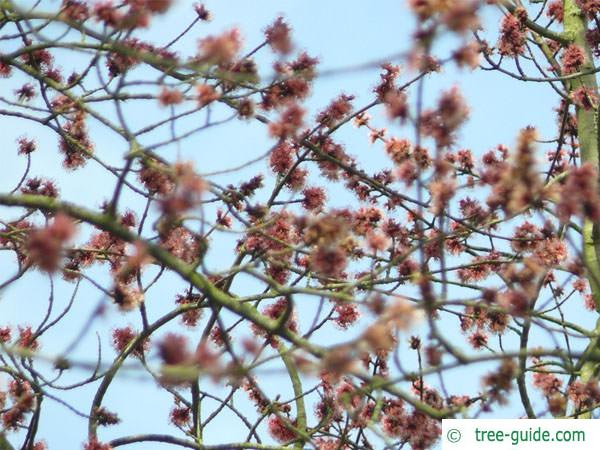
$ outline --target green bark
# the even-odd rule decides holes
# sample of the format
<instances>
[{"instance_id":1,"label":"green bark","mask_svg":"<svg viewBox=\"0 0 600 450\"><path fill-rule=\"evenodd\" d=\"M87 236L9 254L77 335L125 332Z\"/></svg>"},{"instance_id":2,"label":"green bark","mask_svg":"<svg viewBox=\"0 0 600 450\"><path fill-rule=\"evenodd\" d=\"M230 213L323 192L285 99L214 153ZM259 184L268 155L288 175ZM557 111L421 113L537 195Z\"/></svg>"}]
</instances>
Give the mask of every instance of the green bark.
<instances>
[{"instance_id":1,"label":"green bark","mask_svg":"<svg viewBox=\"0 0 600 450\"><path fill-rule=\"evenodd\" d=\"M583 240L582 245L583 261L588 273L588 278L597 312L600 312L600 253L599 224L585 219L583 230ZM597 110L593 109L587 110L576 106L576 113L581 159L583 163L591 163L598 171L599 167ZM585 16L577 5L576 0L564 0L564 30L567 35L572 38L572 42L583 50L586 58L585 64L581 67L580 72L591 72L594 68L592 51L586 39L587 21ZM581 381L585 382L595 377L598 366L598 356L600 350L597 336L592 338L579 365ZM599 92L595 74L591 73L572 79L568 85L570 93L579 88L584 87L594 93ZM596 335L600 332L600 319L594 331ZM579 416L583 418L590 418L592 413L586 413Z\"/></svg>"},{"instance_id":2,"label":"green bark","mask_svg":"<svg viewBox=\"0 0 600 450\"><path fill-rule=\"evenodd\" d=\"M8 441L4 435L5 434L0 434L0 450L14 450L14 448Z\"/></svg>"},{"instance_id":3,"label":"green bark","mask_svg":"<svg viewBox=\"0 0 600 450\"><path fill-rule=\"evenodd\" d=\"M294 391L297 414L296 428L300 430L303 434L307 435L307 419L304 398L305 394L302 387L302 384L298 370L286 347L280 343L278 350L288 372ZM293 448L301 449L304 447L305 439L300 438Z\"/></svg>"}]
</instances>

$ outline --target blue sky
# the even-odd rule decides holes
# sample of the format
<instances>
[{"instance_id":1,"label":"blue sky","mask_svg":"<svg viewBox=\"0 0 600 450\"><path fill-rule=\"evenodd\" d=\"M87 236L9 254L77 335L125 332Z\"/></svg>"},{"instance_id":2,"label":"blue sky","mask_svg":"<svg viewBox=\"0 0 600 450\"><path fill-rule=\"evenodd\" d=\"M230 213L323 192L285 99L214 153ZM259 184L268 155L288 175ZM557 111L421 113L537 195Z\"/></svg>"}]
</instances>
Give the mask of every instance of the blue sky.
<instances>
[{"instance_id":1,"label":"blue sky","mask_svg":"<svg viewBox=\"0 0 600 450\"><path fill-rule=\"evenodd\" d=\"M410 45L412 19L403 1L315 0L206 1L215 19L210 23L201 25L178 45L183 54L194 53L197 38L234 26L240 27L248 50L261 42L263 29L281 13L292 26L297 50L304 49L320 59L322 71L343 69L405 51ZM477 156L500 143L512 145L520 127L535 125L543 138L554 137L554 112L558 100L549 88L540 84L525 84L494 73L461 71L450 67L440 74L426 78L426 102L433 102L442 90L458 84L471 106L471 118L460 133L460 147L471 148ZM38 137L40 150L33 157L32 175L42 175L57 180L65 199L96 207L106 196L105 185L114 180L92 163L65 178L57 153L55 137L22 121L2 118L2 141L5 146L4 164L8 175L0 183L0 189L6 191L20 178L25 162L10 145L26 132ZM224 169L265 153L273 143L262 128L255 123L237 122L205 131L177 146L163 149L167 158L192 160L201 173ZM100 433L103 439L133 433L162 431L167 429L169 398L157 390L151 381L134 373L123 376L108 393L105 403L110 410L120 411L125 424ZM379 71L373 68L359 71L345 71L317 80L307 105L315 111L327 105L340 92L356 95L355 106L361 106L372 99L371 89L377 82ZM21 317L44 313L48 294L47 280L39 274L32 274L0 295L0 323L20 323ZM46 440L51 448L77 448L85 438L85 421L52 400L47 400L39 435ZM64 326L48 336L43 349L51 353L64 348L64 343L77 336L85 320L103 298L83 281L79 299ZM95 320L75 356L89 361L95 358L95 332L99 330L104 355L111 354L106 329L128 323L137 324L138 316L124 316L112 308L106 316ZM167 15L156 19L146 37L157 44L168 42L192 17L192 1L179 0ZM381 146L370 145L365 134L352 130L341 134L348 151L366 167L376 167L388 163ZM167 277L159 283L148 304L150 314L155 316L171 304L175 286L180 286L174 277ZM125 149L122 143L100 132L93 135L98 154L112 163L118 164ZM168 113L153 103L129 108L130 122L142 124ZM226 243L217 243L209 256L212 267L227 267L234 257ZM265 163L259 163L244 172L214 178L221 183L237 183L241 177L259 171L269 174ZM86 411L87 401L95 386L73 393L66 393L64 398ZM244 436L224 419L216 423L212 432L234 439ZM65 303L75 286L56 281L58 305ZM491 11L484 15L484 25L490 27L493 43L500 15ZM452 40L441 40L438 50L442 53L456 43ZM10 262L4 254L0 259L5 275L10 275ZM330 194L339 192L339 203L353 201L337 188L331 188ZM13 82L0 80L5 86L2 94L9 97ZM285 387L275 379L271 387L274 392ZM123 202L138 201L134 196L126 195ZM163 448L155 444L133 448ZM76 60L62 62L65 66L78 64ZM57 1L46 1L48 7L56 7ZM400 135L405 131L391 127L391 131ZM98 280L105 276L99 269Z\"/></svg>"}]
</instances>

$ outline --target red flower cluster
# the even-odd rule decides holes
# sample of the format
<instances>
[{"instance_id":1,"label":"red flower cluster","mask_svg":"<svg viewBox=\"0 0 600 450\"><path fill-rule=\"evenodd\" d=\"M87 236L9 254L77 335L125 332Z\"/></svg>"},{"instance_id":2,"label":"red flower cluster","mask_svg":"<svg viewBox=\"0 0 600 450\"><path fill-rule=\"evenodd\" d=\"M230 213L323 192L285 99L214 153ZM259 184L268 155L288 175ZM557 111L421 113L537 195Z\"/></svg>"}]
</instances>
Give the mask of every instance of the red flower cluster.
<instances>
[{"instance_id":1,"label":"red flower cluster","mask_svg":"<svg viewBox=\"0 0 600 450\"><path fill-rule=\"evenodd\" d=\"M114 288L112 294L115 302L121 311L127 312L138 308L143 301L144 295L139 289L129 286L119 281Z\"/></svg>"},{"instance_id":2,"label":"red flower cluster","mask_svg":"<svg viewBox=\"0 0 600 450\"><path fill-rule=\"evenodd\" d=\"M3 411L1 415L2 423L4 429L17 430L23 423L27 414L32 411L35 405L35 394L29 382L19 379L14 379L10 381L8 388L8 398L12 404L9 408L4 408L4 402L0 400L0 406Z\"/></svg>"},{"instance_id":3,"label":"red flower cluster","mask_svg":"<svg viewBox=\"0 0 600 450\"><path fill-rule=\"evenodd\" d=\"M469 43L458 49L453 52L453 59L459 67L468 67L471 69L476 69L479 65L480 58L480 54L482 50L480 44L475 41Z\"/></svg>"},{"instance_id":4,"label":"red flower cluster","mask_svg":"<svg viewBox=\"0 0 600 450\"><path fill-rule=\"evenodd\" d=\"M549 2L547 6L546 13L547 16L560 23L562 23L564 14L563 5L562 0L554 0Z\"/></svg>"},{"instance_id":5,"label":"red flower cluster","mask_svg":"<svg viewBox=\"0 0 600 450\"><path fill-rule=\"evenodd\" d=\"M62 5L61 14L69 20L76 21L84 21L89 18L90 14L89 7L85 2L76 0L63 0Z\"/></svg>"},{"instance_id":6,"label":"red flower cluster","mask_svg":"<svg viewBox=\"0 0 600 450\"><path fill-rule=\"evenodd\" d=\"M514 57L523 54L525 47L525 28L522 20L514 15L506 14L502 21L500 31L500 38L498 44L498 48L501 55Z\"/></svg>"},{"instance_id":7,"label":"red flower cluster","mask_svg":"<svg viewBox=\"0 0 600 450\"><path fill-rule=\"evenodd\" d=\"M104 444L99 441L95 438L93 438L84 444L84 450L113 450L113 447L108 444Z\"/></svg>"},{"instance_id":8,"label":"red flower cluster","mask_svg":"<svg viewBox=\"0 0 600 450\"><path fill-rule=\"evenodd\" d=\"M325 189L318 187L308 187L303 190L302 193L304 196L302 203L303 207L309 211L316 212L320 212L324 206L326 198Z\"/></svg>"},{"instance_id":9,"label":"red flower cluster","mask_svg":"<svg viewBox=\"0 0 600 450\"><path fill-rule=\"evenodd\" d=\"M143 28L148 26L152 14L161 14L166 12L172 4L172 0L125 0L123 3L126 8L119 8L110 0L104 0L94 5L93 11L93 15L96 20L107 26L122 29L126 29ZM66 8L65 13L73 20L85 20L89 13L79 2L66 2L70 4Z\"/></svg>"},{"instance_id":10,"label":"red flower cluster","mask_svg":"<svg viewBox=\"0 0 600 450\"><path fill-rule=\"evenodd\" d=\"M161 209L168 216L174 217L191 209L198 206L207 187L206 182L199 176L195 172L191 163L175 163L172 176L173 184L173 188L160 198Z\"/></svg>"},{"instance_id":11,"label":"red flower cluster","mask_svg":"<svg viewBox=\"0 0 600 450\"><path fill-rule=\"evenodd\" d=\"M93 417L96 423L100 426L106 426L115 425L121 422L121 420L116 413L111 412L102 407L96 407L93 413Z\"/></svg>"},{"instance_id":12,"label":"red flower cluster","mask_svg":"<svg viewBox=\"0 0 600 450\"><path fill-rule=\"evenodd\" d=\"M585 61L585 56L583 50L578 46L574 44L571 44L563 50L561 57L561 61L564 74L569 74L573 73L578 72Z\"/></svg>"},{"instance_id":13,"label":"red flower cluster","mask_svg":"<svg viewBox=\"0 0 600 450\"><path fill-rule=\"evenodd\" d=\"M241 49L242 45L242 39L239 30L234 28L223 33L217 36L208 36L198 41L198 50L197 60L201 63L219 65L224 65L231 63Z\"/></svg>"},{"instance_id":14,"label":"red flower cluster","mask_svg":"<svg viewBox=\"0 0 600 450\"><path fill-rule=\"evenodd\" d=\"M538 369L533 375L533 384L536 388L541 390L547 398L557 393L559 393L562 385L562 381L555 375L549 372L542 367ZM539 359L533 362L539 363Z\"/></svg>"},{"instance_id":15,"label":"red flower cluster","mask_svg":"<svg viewBox=\"0 0 600 450\"><path fill-rule=\"evenodd\" d=\"M285 420L278 415L273 414L269 417L268 422L268 426L269 432L273 438L279 442L283 443L288 442L295 439L297 435L293 429L294 423L289 420Z\"/></svg>"},{"instance_id":16,"label":"red flower cluster","mask_svg":"<svg viewBox=\"0 0 600 450\"><path fill-rule=\"evenodd\" d=\"M93 152L93 145L89 137L87 126L85 122L86 117L86 113L80 110L74 113L68 121L63 127L59 144L59 149L64 155L64 160L63 164L66 169L74 169L82 167Z\"/></svg>"},{"instance_id":17,"label":"red flower cluster","mask_svg":"<svg viewBox=\"0 0 600 450\"><path fill-rule=\"evenodd\" d=\"M424 135L433 138L439 147L446 147L452 144L454 140L453 134L458 128L468 117L469 113L469 109L464 99L456 86L450 90L443 93L438 102L437 110L430 110L423 112L420 120L421 130Z\"/></svg>"},{"instance_id":18,"label":"red flower cluster","mask_svg":"<svg viewBox=\"0 0 600 450\"><path fill-rule=\"evenodd\" d=\"M18 148L18 154L23 155L28 155L32 153L36 150L37 146L36 142L33 140L29 139L25 137L21 137L17 140Z\"/></svg>"},{"instance_id":19,"label":"red flower cluster","mask_svg":"<svg viewBox=\"0 0 600 450\"><path fill-rule=\"evenodd\" d=\"M45 196L50 198L54 198L58 197L59 192L54 182L50 180L47 180L37 177L31 178L25 181L24 185L20 189L23 194L38 195Z\"/></svg>"},{"instance_id":20,"label":"red flower cluster","mask_svg":"<svg viewBox=\"0 0 600 450\"><path fill-rule=\"evenodd\" d=\"M45 228L31 230L28 237L26 255L28 262L46 272L54 272L59 268L62 255L63 246L75 235L75 226L73 222L69 217L59 213Z\"/></svg>"},{"instance_id":21,"label":"red flower cluster","mask_svg":"<svg viewBox=\"0 0 600 450\"><path fill-rule=\"evenodd\" d=\"M199 308L189 310L182 314L181 319L183 324L189 327L195 327L200 319L202 315L203 310ZM175 303L182 306L199 304L197 303L201 298L199 294L194 294L189 291L182 295L181 294L176 296Z\"/></svg>"},{"instance_id":22,"label":"red flower cluster","mask_svg":"<svg viewBox=\"0 0 600 450\"><path fill-rule=\"evenodd\" d=\"M591 163L587 162L579 167L573 167L569 172L569 176L561 189L559 202L556 208L556 212L561 221L567 222L572 215L580 215L589 218L595 222L600 220L600 195L598 191L596 182L597 172Z\"/></svg>"},{"instance_id":23,"label":"red flower cluster","mask_svg":"<svg viewBox=\"0 0 600 450\"><path fill-rule=\"evenodd\" d=\"M298 326L292 306L284 296L265 308L262 313L265 316L273 320L285 320L285 327L296 334L298 331ZM278 342L274 336L270 336L260 327L255 324L252 324L251 329L256 336L261 336L266 338L268 343L275 347L277 346Z\"/></svg>"},{"instance_id":24,"label":"red flower cluster","mask_svg":"<svg viewBox=\"0 0 600 450\"><path fill-rule=\"evenodd\" d=\"M597 93L592 90L585 87L585 86L581 86L576 89L572 91L569 97L575 105L588 111L597 108L598 104L598 97Z\"/></svg>"},{"instance_id":25,"label":"red flower cluster","mask_svg":"<svg viewBox=\"0 0 600 450\"><path fill-rule=\"evenodd\" d=\"M317 115L316 121L323 126L330 128L332 128L336 125L350 113L352 109L352 101L354 96L343 94L332 101L328 107Z\"/></svg>"},{"instance_id":26,"label":"red flower cluster","mask_svg":"<svg viewBox=\"0 0 600 450\"><path fill-rule=\"evenodd\" d=\"M159 104L162 106L171 106L176 105L182 103L183 99L183 94L179 90L175 89L170 89L163 87L158 97Z\"/></svg>"},{"instance_id":27,"label":"red flower cluster","mask_svg":"<svg viewBox=\"0 0 600 450\"><path fill-rule=\"evenodd\" d=\"M290 36L291 29L282 17L278 17L273 24L268 27L265 31L265 36L269 44L274 51L281 54L287 54L291 52L292 48L292 44Z\"/></svg>"},{"instance_id":28,"label":"red flower cluster","mask_svg":"<svg viewBox=\"0 0 600 450\"><path fill-rule=\"evenodd\" d=\"M123 328L117 328L112 331L112 344L116 351L119 353L123 352L128 345L139 336L130 326ZM149 347L150 343L148 339L143 339L134 347L132 354L138 357L142 357Z\"/></svg>"},{"instance_id":29,"label":"red flower cluster","mask_svg":"<svg viewBox=\"0 0 600 450\"><path fill-rule=\"evenodd\" d=\"M296 104L291 104L284 110L283 110L278 121L271 122L268 127L270 136L278 139L282 141L286 139L296 137L297 133L303 125L303 118L306 111Z\"/></svg>"},{"instance_id":30,"label":"red flower cluster","mask_svg":"<svg viewBox=\"0 0 600 450\"><path fill-rule=\"evenodd\" d=\"M191 409L186 406L176 406L171 410L170 415L170 422L180 428L186 428L190 425L191 421Z\"/></svg>"},{"instance_id":31,"label":"red flower cluster","mask_svg":"<svg viewBox=\"0 0 600 450\"><path fill-rule=\"evenodd\" d=\"M511 164L496 160L492 154L484 155L484 162L488 167L481 180L492 185L492 192L487 201L488 205L492 208L502 207L507 213L512 214L521 212L526 208L537 207L548 196L547 192L536 168L535 153L535 148L534 144L537 138L536 130L532 128L525 128L520 132L514 157Z\"/></svg>"},{"instance_id":32,"label":"red flower cluster","mask_svg":"<svg viewBox=\"0 0 600 450\"><path fill-rule=\"evenodd\" d=\"M480 22L477 13L481 2L477 0L465 0L463 1L447 3L448 7L441 15L441 20L446 26L450 30L454 32L463 34L471 31L475 31L479 26Z\"/></svg>"},{"instance_id":33,"label":"red flower cluster","mask_svg":"<svg viewBox=\"0 0 600 450\"><path fill-rule=\"evenodd\" d=\"M358 307L355 303L348 303L340 302L335 305L334 309L337 315L333 317L333 320L337 326L343 329L346 329L355 323L360 317L360 313Z\"/></svg>"},{"instance_id":34,"label":"red flower cluster","mask_svg":"<svg viewBox=\"0 0 600 450\"><path fill-rule=\"evenodd\" d=\"M573 401L574 405L577 410L591 408L597 406L600 402L600 388L598 385L598 381L593 379L586 382L584 382L577 380L570 384L567 389L569 398Z\"/></svg>"},{"instance_id":35,"label":"red flower cluster","mask_svg":"<svg viewBox=\"0 0 600 450\"><path fill-rule=\"evenodd\" d=\"M578 5L585 14L590 18L595 18L600 12L600 2L597 0L576 0Z\"/></svg>"},{"instance_id":36,"label":"red flower cluster","mask_svg":"<svg viewBox=\"0 0 600 450\"><path fill-rule=\"evenodd\" d=\"M153 160L149 158L144 158L141 163L142 166L139 172L138 177L140 181L150 193L156 193L164 195L171 191L174 187L174 183L172 174L165 164L158 161Z\"/></svg>"},{"instance_id":37,"label":"red flower cluster","mask_svg":"<svg viewBox=\"0 0 600 450\"><path fill-rule=\"evenodd\" d=\"M201 107L205 106L219 99L220 95L217 93L213 87L207 84L199 84L196 88L198 105Z\"/></svg>"},{"instance_id":38,"label":"red flower cluster","mask_svg":"<svg viewBox=\"0 0 600 450\"><path fill-rule=\"evenodd\" d=\"M404 442L408 442L412 449L419 450L423 450L428 448L434 444L439 438L441 434L441 429L440 422L415 409L410 413L404 410L401 402L388 400L384 406L381 422L383 430L388 436L398 437Z\"/></svg>"}]
</instances>

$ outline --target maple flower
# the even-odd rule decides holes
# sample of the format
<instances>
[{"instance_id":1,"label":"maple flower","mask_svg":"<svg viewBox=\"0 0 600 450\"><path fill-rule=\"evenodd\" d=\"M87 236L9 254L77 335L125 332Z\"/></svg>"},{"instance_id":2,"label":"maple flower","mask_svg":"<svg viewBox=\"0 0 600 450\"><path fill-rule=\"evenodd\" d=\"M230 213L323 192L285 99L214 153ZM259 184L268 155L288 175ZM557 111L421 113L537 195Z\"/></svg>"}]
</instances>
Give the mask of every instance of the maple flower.
<instances>
[{"instance_id":1,"label":"maple flower","mask_svg":"<svg viewBox=\"0 0 600 450\"><path fill-rule=\"evenodd\" d=\"M570 44L563 52L561 58L562 66L564 74L569 74L573 73L578 72L585 61L585 56L583 50L578 46L574 44Z\"/></svg>"},{"instance_id":2,"label":"maple flower","mask_svg":"<svg viewBox=\"0 0 600 450\"><path fill-rule=\"evenodd\" d=\"M292 44L290 36L291 29L282 17L278 17L273 24L268 27L265 31L265 36L272 49L277 53L286 54L290 53L292 49Z\"/></svg>"},{"instance_id":3,"label":"maple flower","mask_svg":"<svg viewBox=\"0 0 600 450\"><path fill-rule=\"evenodd\" d=\"M525 34L523 24L518 18L510 14L506 14L501 22L500 37L498 44L499 51L501 55L514 57L523 54L525 47Z\"/></svg>"}]
</instances>

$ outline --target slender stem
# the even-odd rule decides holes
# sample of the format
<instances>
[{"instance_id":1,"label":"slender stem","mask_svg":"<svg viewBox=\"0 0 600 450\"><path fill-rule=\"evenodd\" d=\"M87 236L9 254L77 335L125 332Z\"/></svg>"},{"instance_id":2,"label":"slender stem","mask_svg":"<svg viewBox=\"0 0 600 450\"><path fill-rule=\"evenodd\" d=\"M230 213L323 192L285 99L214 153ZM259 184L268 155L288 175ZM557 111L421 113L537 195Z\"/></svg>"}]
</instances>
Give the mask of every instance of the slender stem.
<instances>
[{"instance_id":1,"label":"slender stem","mask_svg":"<svg viewBox=\"0 0 600 450\"><path fill-rule=\"evenodd\" d=\"M289 352L283 344L279 344L278 351L285 365L291 381L294 392L297 416L296 427L306 434L307 432L307 420L302 383L296 365L292 359ZM304 440L299 440L294 444L295 448L302 449L304 446Z\"/></svg>"}]
</instances>

